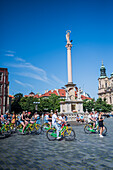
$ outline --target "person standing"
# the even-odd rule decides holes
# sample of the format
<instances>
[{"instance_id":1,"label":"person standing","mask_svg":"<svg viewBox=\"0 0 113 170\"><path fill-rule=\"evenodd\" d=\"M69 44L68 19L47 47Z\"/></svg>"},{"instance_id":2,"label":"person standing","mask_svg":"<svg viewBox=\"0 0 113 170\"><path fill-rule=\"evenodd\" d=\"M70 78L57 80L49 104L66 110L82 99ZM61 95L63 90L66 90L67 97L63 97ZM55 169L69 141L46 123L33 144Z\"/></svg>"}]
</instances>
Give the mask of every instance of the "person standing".
<instances>
[{"instance_id":1,"label":"person standing","mask_svg":"<svg viewBox=\"0 0 113 170\"><path fill-rule=\"evenodd\" d=\"M101 111L99 114L99 122L100 132L99 136L100 134L100 137L103 137L102 132L103 134L104 129L104 125L103 124L104 118L102 116L103 113Z\"/></svg>"}]
</instances>

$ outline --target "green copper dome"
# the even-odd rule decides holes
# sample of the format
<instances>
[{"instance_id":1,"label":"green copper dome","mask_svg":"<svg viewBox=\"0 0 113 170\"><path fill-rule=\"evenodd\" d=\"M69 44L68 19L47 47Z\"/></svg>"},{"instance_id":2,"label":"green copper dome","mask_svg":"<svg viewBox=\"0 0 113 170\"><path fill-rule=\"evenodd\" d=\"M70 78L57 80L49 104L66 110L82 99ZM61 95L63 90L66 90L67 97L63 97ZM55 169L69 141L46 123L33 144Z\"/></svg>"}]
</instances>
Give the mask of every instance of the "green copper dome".
<instances>
[{"instance_id":1,"label":"green copper dome","mask_svg":"<svg viewBox=\"0 0 113 170\"><path fill-rule=\"evenodd\" d=\"M106 69L104 65L103 66L103 62L102 61L102 65L100 69L100 78L106 78L107 77L106 74Z\"/></svg>"}]
</instances>

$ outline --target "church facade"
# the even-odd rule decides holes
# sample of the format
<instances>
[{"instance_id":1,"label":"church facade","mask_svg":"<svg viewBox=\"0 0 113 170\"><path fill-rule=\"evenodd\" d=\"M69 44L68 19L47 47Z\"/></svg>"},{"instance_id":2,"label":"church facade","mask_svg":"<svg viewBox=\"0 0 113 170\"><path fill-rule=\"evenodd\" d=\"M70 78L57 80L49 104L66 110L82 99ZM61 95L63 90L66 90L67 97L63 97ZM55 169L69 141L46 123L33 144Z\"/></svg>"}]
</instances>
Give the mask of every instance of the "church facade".
<instances>
[{"instance_id":1,"label":"church facade","mask_svg":"<svg viewBox=\"0 0 113 170\"><path fill-rule=\"evenodd\" d=\"M102 100L106 99L107 104L109 104L113 106L113 74L112 72L109 78L108 78L106 74L106 69L103 63L102 64L102 65L100 69L100 77L98 79L99 84L98 91L98 97L101 98L102 98Z\"/></svg>"}]
</instances>

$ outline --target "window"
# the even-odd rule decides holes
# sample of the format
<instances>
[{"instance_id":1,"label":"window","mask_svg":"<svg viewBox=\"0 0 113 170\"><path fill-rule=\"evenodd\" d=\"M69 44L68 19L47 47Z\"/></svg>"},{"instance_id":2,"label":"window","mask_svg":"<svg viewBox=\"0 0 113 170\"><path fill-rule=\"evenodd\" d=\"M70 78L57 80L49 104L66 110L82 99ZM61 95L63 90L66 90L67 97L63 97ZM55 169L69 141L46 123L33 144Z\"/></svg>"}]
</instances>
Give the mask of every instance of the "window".
<instances>
[{"instance_id":1,"label":"window","mask_svg":"<svg viewBox=\"0 0 113 170\"><path fill-rule=\"evenodd\" d=\"M105 81L105 88L107 88L107 81Z\"/></svg>"},{"instance_id":2,"label":"window","mask_svg":"<svg viewBox=\"0 0 113 170\"><path fill-rule=\"evenodd\" d=\"M0 98L0 105L2 105L2 98Z\"/></svg>"},{"instance_id":3,"label":"window","mask_svg":"<svg viewBox=\"0 0 113 170\"><path fill-rule=\"evenodd\" d=\"M0 73L0 81L2 81L3 77L3 73Z\"/></svg>"},{"instance_id":4,"label":"window","mask_svg":"<svg viewBox=\"0 0 113 170\"><path fill-rule=\"evenodd\" d=\"M110 95L110 103L112 103L112 100Z\"/></svg>"},{"instance_id":5,"label":"window","mask_svg":"<svg viewBox=\"0 0 113 170\"><path fill-rule=\"evenodd\" d=\"M0 85L0 96L2 93L2 85Z\"/></svg>"},{"instance_id":6,"label":"window","mask_svg":"<svg viewBox=\"0 0 113 170\"><path fill-rule=\"evenodd\" d=\"M99 83L100 85L100 89L101 87L101 81Z\"/></svg>"}]
</instances>

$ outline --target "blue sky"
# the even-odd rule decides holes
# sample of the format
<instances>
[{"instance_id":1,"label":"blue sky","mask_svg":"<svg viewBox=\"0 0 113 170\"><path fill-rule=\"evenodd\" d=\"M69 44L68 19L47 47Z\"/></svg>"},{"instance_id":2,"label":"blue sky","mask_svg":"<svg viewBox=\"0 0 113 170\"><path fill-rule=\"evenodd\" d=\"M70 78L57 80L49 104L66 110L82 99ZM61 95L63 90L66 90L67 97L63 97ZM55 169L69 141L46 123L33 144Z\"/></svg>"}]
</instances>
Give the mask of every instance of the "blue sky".
<instances>
[{"instance_id":1,"label":"blue sky","mask_svg":"<svg viewBox=\"0 0 113 170\"><path fill-rule=\"evenodd\" d=\"M111 0L53 0L8 0L0 0L0 18L1 22L0 31L0 55L1 67L8 68L10 85L9 92L10 94L14 94L20 92L24 94L28 94L32 91L36 93L44 93L45 90L60 88L68 83L67 71L66 44L66 30L71 30L71 34L70 36L73 41L72 54L73 83L77 84L77 87L81 87L85 92L89 93L91 97L97 98L98 88L98 78L100 75L100 67L103 59L103 61L107 71L107 76L110 77L110 75L113 71L113 1Z\"/></svg>"}]
</instances>

